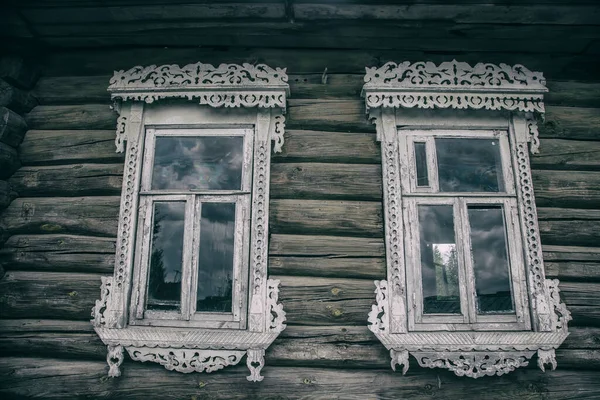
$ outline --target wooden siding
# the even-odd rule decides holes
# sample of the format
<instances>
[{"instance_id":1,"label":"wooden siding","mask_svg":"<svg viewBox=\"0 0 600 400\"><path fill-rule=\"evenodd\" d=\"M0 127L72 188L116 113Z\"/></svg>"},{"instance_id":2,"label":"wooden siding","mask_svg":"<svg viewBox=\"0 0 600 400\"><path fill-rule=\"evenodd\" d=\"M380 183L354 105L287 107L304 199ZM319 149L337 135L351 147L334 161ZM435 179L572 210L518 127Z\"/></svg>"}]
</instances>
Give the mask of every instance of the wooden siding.
<instances>
[{"instance_id":1,"label":"wooden siding","mask_svg":"<svg viewBox=\"0 0 600 400\"><path fill-rule=\"evenodd\" d=\"M557 352L558 370L543 373L533 364L502 377L477 379L458 378L448 371L421 369L413 359L407 377L390 370L388 353L366 327L366 318L374 299L373 280L385 278L380 157L373 126L366 121L363 101L359 98L363 67L374 63L357 52L287 50L262 52L273 66L289 66L291 94L283 153L272 157L269 273L281 280L281 299L287 312L288 327L266 353L265 381L257 385L246 382L246 366L229 367L214 374L177 374L154 364L124 362L122 378L106 379L106 350L88 322L92 305L99 296L100 276L112 274L123 156L114 152L115 113L110 110L106 88L111 69L151 63L170 54L168 62L237 60L252 52L223 54L206 50L134 50L128 55L120 51L61 53L50 59L34 92L40 103L26 118L30 129L19 149L22 166L9 180L20 196L0 216L0 235L8 239L0 252L0 262L6 271L0 285L0 392L11 397L76 398L360 398L579 398L600 398L600 181L600 84L551 79L553 75L565 79L564 70L550 75L546 122L541 128L541 154L531 158L548 276L561 278L562 297L573 314L571 335ZM334 61L340 68L322 83L323 60ZM327 12L298 4L304 15ZM491 61L480 54L481 61Z\"/></svg>"}]
</instances>

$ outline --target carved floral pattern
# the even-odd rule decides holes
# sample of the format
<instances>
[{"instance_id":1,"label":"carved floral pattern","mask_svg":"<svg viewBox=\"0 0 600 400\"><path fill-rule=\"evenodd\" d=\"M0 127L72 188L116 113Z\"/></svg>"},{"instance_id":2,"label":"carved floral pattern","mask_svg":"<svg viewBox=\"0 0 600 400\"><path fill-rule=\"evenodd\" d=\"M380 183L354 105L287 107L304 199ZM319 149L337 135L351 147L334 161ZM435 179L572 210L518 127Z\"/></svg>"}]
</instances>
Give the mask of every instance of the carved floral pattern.
<instances>
[{"instance_id":1,"label":"carved floral pattern","mask_svg":"<svg viewBox=\"0 0 600 400\"><path fill-rule=\"evenodd\" d=\"M553 330L567 332L568 322L572 320L571 314L566 307L566 305L560 299L559 279L546 279L546 286L552 307L551 313L553 325L552 324Z\"/></svg>"},{"instance_id":2,"label":"carved floral pattern","mask_svg":"<svg viewBox=\"0 0 600 400\"><path fill-rule=\"evenodd\" d=\"M268 327L268 330L272 332L279 333L283 331L287 327L284 323L286 320L286 313L283 309L283 305L280 303L278 303L278 297L280 280L268 279L267 282L267 309L271 316Z\"/></svg>"},{"instance_id":3,"label":"carved floral pattern","mask_svg":"<svg viewBox=\"0 0 600 400\"><path fill-rule=\"evenodd\" d=\"M100 327L106 325L106 322L104 314L107 308L107 303L110 297L113 283L113 277L101 276L101 298L95 302L95 306L92 308L92 322L94 326Z\"/></svg>"},{"instance_id":4,"label":"carved floral pattern","mask_svg":"<svg viewBox=\"0 0 600 400\"><path fill-rule=\"evenodd\" d=\"M453 353L423 352L413 352L412 354L417 360L420 366L431 368L444 368L453 372L458 376L465 376L473 378L478 378L484 376L502 375L515 370L517 368L528 365L528 360L532 357L535 352L531 351L517 352L475 352Z\"/></svg>"},{"instance_id":5,"label":"carved floral pattern","mask_svg":"<svg viewBox=\"0 0 600 400\"><path fill-rule=\"evenodd\" d=\"M537 353L538 353L538 366L544 373L545 371L545 365L550 364L552 368L552 370L556 370L557 364L555 357L555 350L553 349L546 350L542 349L539 349Z\"/></svg>"},{"instance_id":6,"label":"carved floral pattern","mask_svg":"<svg viewBox=\"0 0 600 400\"><path fill-rule=\"evenodd\" d=\"M479 88L483 89L498 88L522 88L546 91L544 75L539 72L533 72L519 64L512 66L505 64L499 64L479 63L472 67L467 63L454 60L450 62L443 62L437 65L432 62L417 62L413 63L406 61L399 64L388 62L380 67L367 68L364 80L367 85L379 86L388 85L395 87L426 87Z\"/></svg>"},{"instance_id":7,"label":"carved floral pattern","mask_svg":"<svg viewBox=\"0 0 600 400\"><path fill-rule=\"evenodd\" d=\"M259 382L265 378L259 374L264 366L264 350L260 349L249 349L247 352L247 357L246 362L251 374L247 376L247 380L253 382Z\"/></svg>"},{"instance_id":8,"label":"carved floral pattern","mask_svg":"<svg viewBox=\"0 0 600 400\"><path fill-rule=\"evenodd\" d=\"M107 358L107 362L109 366L109 370L108 375L110 377L117 377L121 376L120 367L124 359L123 354L123 347L119 345L115 346L108 345L108 349Z\"/></svg>"},{"instance_id":9,"label":"carved floral pattern","mask_svg":"<svg viewBox=\"0 0 600 400\"><path fill-rule=\"evenodd\" d=\"M282 151L282 147L284 143L285 121L285 116L281 114L275 115L273 120L270 126L271 131L270 133L270 137L274 144L273 149L274 153L279 153Z\"/></svg>"},{"instance_id":10,"label":"carved floral pattern","mask_svg":"<svg viewBox=\"0 0 600 400\"><path fill-rule=\"evenodd\" d=\"M210 373L222 369L227 366L239 364L244 355L245 351L215 350L175 349L152 348L144 347L128 347L126 348L132 360L144 362L149 361L157 363L164 366L168 370L173 370L184 373L199 372L203 372Z\"/></svg>"},{"instance_id":11,"label":"carved floral pattern","mask_svg":"<svg viewBox=\"0 0 600 400\"><path fill-rule=\"evenodd\" d=\"M405 375L409 368L409 352L406 350L400 350L390 349L391 362L391 366L394 371L396 371L396 365L402 366L402 374Z\"/></svg>"},{"instance_id":12,"label":"carved floral pattern","mask_svg":"<svg viewBox=\"0 0 600 400\"><path fill-rule=\"evenodd\" d=\"M388 323L389 318L386 316L388 305L388 284L386 280L382 280L380 281L374 281L376 288L375 292L376 294L376 305L372 305L371 311L368 316L369 328L374 333L386 332L389 328Z\"/></svg>"}]
</instances>

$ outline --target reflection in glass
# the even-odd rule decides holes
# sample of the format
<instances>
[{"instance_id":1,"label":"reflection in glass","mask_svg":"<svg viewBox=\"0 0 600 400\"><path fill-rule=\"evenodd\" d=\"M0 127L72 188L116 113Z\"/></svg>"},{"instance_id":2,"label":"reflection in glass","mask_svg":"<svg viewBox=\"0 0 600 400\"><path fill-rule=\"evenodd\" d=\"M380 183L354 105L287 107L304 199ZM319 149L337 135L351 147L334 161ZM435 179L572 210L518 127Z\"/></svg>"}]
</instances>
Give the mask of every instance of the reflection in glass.
<instances>
[{"instance_id":1,"label":"reflection in glass","mask_svg":"<svg viewBox=\"0 0 600 400\"><path fill-rule=\"evenodd\" d=\"M243 158L243 137L239 136L225 137L221 136L186 137L164 136L157 136L156 140L151 189L158 190L170 189L199 190L241 190Z\"/></svg>"},{"instance_id":2,"label":"reflection in glass","mask_svg":"<svg viewBox=\"0 0 600 400\"><path fill-rule=\"evenodd\" d=\"M511 285L503 211L501 206L469 206L468 211L471 233L471 241L473 265L477 298L477 307L478 313L514 312L513 298L511 292Z\"/></svg>"},{"instance_id":3,"label":"reflection in glass","mask_svg":"<svg viewBox=\"0 0 600 400\"><path fill-rule=\"evenodd\" d=\"M147 309L152 310L179 310L181 293L182 261L185 211L185 202L154 202L153 226L148 284Z\"/></svg>"},{"instance_id":4,"label":"reflection in glass","mask_svg":"<svg viewBox=\"0 0 600 400\"><path fill-rule=\"evenodd\" d=\"M428 177L427 163L426 148L426 144L421 142L415 142L414 145L415 159L416 167L417 183L417 187L425 187L429 186Z\"/></svg>"},{"instance_id":5,"label":"reflection in glass","mask_svg":"<svg viewBox=\"0 0 600 400\"><path fill-rule=\"evenodd\" d=\"M435 139L437 156L439 187L440 192L505 192L499 143L497 139L437 138Z\"/></svg>"},{"instance_id":6,"label":"reflection in glass","mask_svg":"<svg viewBox=\"0 0 600 400\"><path fill-rule=\"evenodd\" d=\"M457 251L456 247L453 216L453 207L449 205L418 205L420 233L421 269L423 297L423 313L461 314L460 301Z\"/></svg>"},{"instance_id":7,"label":"reflection in glass","mask_svg":"<svg viewBox=\"0 0 600 400\"><path fill-rule=\"evenodd\" d=\"M235 221L235 203L202 203L201 210L200 244L199 255L197 298L196 311L201 312L232 312L232 291Z\"/></svg>"}]
</instances>

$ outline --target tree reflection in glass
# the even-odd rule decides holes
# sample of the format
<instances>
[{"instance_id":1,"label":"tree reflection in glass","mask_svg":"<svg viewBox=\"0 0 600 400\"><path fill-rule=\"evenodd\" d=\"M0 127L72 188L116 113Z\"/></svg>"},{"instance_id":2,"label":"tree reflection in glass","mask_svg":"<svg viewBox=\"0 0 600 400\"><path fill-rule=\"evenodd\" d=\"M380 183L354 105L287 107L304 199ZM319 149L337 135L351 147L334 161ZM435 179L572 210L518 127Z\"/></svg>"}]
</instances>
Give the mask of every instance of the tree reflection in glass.
<instances>
[{"instance_id":1,"label":"tree reflection in glass","mask_svg":"<svg viewBox=\"0 0 600 400\"><path fill-rule=\"evenodd\" d=\"M499 143L497 139L437 138L435 139L437 158L439 186L440 192L505 192Z\"/></svg>"},{"instance_id":2,"label":"tree reflection in glass","mask_svg":"<svg viewBox=\"0 0 600 400\"><path fill-rule=\"evenodd\" d=\"M514 312L513 298L511 292L511 283L503 211L502 206L468 206L468 212L471 234L471 248L477 297L477 307L478 313L485 313Z\"/></svg>"},{"instance_id":3,"label":"tree reflection in glass","mask_svg":"<svg viewBox=\"0 0 600 400\"><path fill-rule=\"evenodd\" d=\"M243 159L243 137L237 136L213 136L191 137L156 136L155 149L151 188L155 190L175 189L192 190L241 190Z\"/></svg>"},{"instance_id":4,"label":"tree reflection in glass","mask_svg":"<svg viewBox=\"0 0 600 400\"><path fill-rule=\"evenodd\" d=\"M196 312L232 312L232 284L235 228L235 203L202 203L201 218L197 297Z\"/></svg>"},{"instance_id":5,"label":"tree reflection in glass","mask_svg":"<svg viewBox=\"0 0 600 400\"><path fill-rule=\"evenodd\" d=\"M423 298L423 313L461 314L460 300L457 251L456 246L453 216L453 207L449 205L418 205L420 233L421 267Z\"/></svg>"},{"instance_id":6,"label":"tree reflection in glass","mask_svg":"<svg viewBox=\"0 0 600 400\"><path fill-rule=\"evenodd\" d=\"M180 306L182 270L183 238L184 234L185 202L156 202L154 205L153 226L148 284L147 309L152 310L179 310Z\"/></svg>"}]
</instances>

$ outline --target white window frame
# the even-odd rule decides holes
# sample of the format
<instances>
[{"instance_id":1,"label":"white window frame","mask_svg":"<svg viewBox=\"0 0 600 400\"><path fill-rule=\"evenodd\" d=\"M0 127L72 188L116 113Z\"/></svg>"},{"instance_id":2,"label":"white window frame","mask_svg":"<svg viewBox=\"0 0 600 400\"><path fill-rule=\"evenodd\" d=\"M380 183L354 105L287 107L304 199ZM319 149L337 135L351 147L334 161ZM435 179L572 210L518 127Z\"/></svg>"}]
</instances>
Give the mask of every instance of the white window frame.
<instances>
[{"instance_id":1,"label":"white window frame","mask_svg":"<svg viewBox=\"0 0 600 400\"><path fill-rule=\"evenodd\" d=\"M108 88L118 113L116 144L118 153L126 150L114 276L102 278L101 299L97 301L92 314L94 328L108 348L109 377L119 376L125 349L132 360L155 362L178 372L211 372L240 362L244 355L250 372L248 381L261 381L265 350L285 327L285 313L278 299L278 280L267 279L270 155L272 141L274 151L279 153L283 144L286 98L289 92L285 70L264 65L207 64L197 63L180 67L176 65L141 67L115 72ZM244 137L244 161L242 169L242 186L240 190L151 190L150 186L155 140L157 136L208 136L212 135ZM234 269L231 313L195 312L201 206L203 202L236 203L234 250ZM161 201L183 201L186 207L184 235L181 312L145 309L154 204Z\"/></svg>"},{"instance_id":2,"label":"white window frame","mask_svg":"<svg viewBox=\"0 0 600 400\"><path fill-rule=\"evenodd\" d=\"M368 116L375 124L382 151L382 161L387 280L376 281L376 303L368 316L369 327L390 352L393 369L400 364L407 373L409 354L413 355L421 366L447 368L457 375L475 378L487 375L502 375L526 364L537 351L539 367L544 370L546 364L556 367L555 350L568 335L567 322L572 318L559 296L558 281L545 278L528 152L537 153L539 144L536 117L544 114L543 95L547 91L543 75L520 66L478 64L473 67L466 63L451 61L437 65L430 62L387 63L380 67L367 68L363 90ZM422 314L422 299L417 204L451 204L454 210L455 232L461 271L461 316ZM477 315L474 303L476 296L470 257L470 236L465 215L469 201L476 204L502 204L505 221L515 315L492 314ZM506 191L502 193L439 193L434 137L499 137L501 147L502 169ZM417 186L413 146L415 142L426 143L428 186Z\"/></svg>"}]
</instances>

